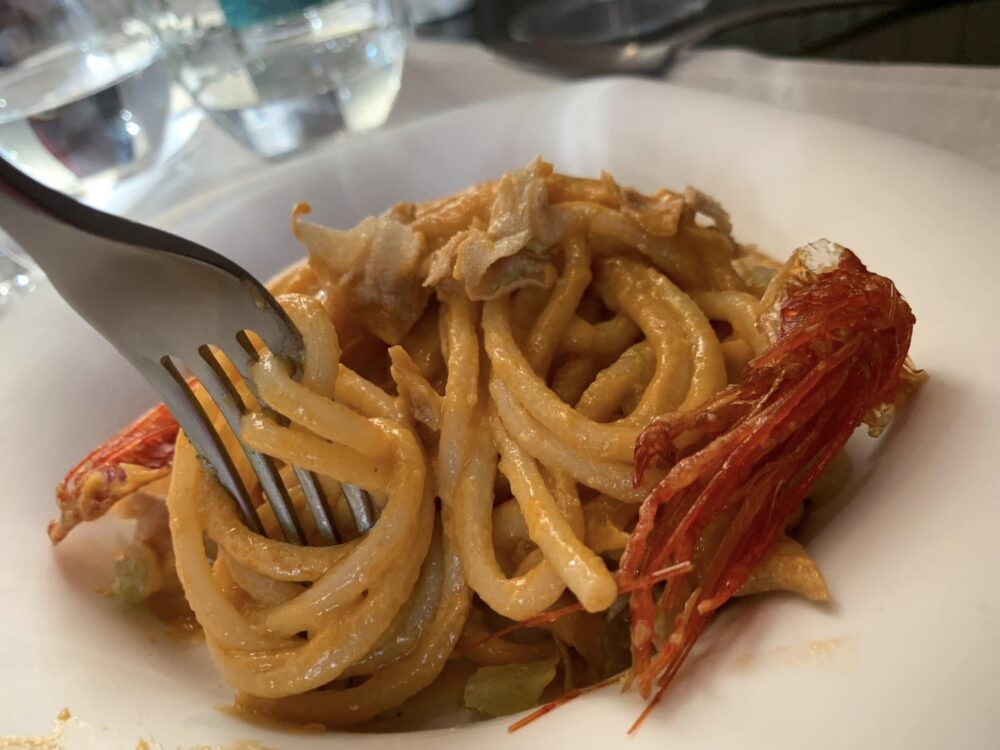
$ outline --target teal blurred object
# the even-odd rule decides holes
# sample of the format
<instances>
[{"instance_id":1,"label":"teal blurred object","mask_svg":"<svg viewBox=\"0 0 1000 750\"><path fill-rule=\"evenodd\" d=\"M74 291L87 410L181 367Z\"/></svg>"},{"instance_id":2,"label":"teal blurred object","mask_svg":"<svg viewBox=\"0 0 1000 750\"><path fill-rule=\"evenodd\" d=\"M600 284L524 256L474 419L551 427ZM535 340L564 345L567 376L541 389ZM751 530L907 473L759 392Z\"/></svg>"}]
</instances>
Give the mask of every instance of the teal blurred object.
<instances>
[{"instance_id":1,"label":"teal blurred object","mask_svg":"<svg viewBox=\"0 0 1000 750\"><path fill-rule=\"evenodd\" d=\"M322 0L220 0L221 7L228 23L232 28L239 29L247 27L286 15L305 10L315 6L323 4Z\"/></svg>"}]
</instances>

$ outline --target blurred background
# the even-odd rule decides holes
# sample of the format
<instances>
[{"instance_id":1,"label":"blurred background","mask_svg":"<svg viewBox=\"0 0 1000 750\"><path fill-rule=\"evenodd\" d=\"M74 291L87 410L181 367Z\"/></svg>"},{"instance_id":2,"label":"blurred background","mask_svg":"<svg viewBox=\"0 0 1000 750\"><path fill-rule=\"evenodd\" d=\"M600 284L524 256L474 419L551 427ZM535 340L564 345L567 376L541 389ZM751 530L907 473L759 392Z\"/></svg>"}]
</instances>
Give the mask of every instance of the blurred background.
<instances>
[{"instance_id":1,"label":"blurred background","mask_svg":"<svg viewBox=\"0 0 1000 750\"><path fill-rule=\"evenodd\" d=\"M765 19L719 32L702 44L710 48L737 47L775 56L878 62L1000 66L1000 2L993 0L975 3L929 2L881 4L806 12L808 3L780 3L803 9L780 18ZM684 0L680 3L658 0L635 0L628 2L573 0L478 0L477 6L456 17L420 27L421 33L446 37L493 40L504 35L516 37L536 18L535 33L555 39L585 35L589 29L595 39L623 28L627 37L648 38L685 22L724 17L736 11L758 9L773 4L763 0ZM551 7L551 15L538 11Z\"/></svg>"}]
</instances>

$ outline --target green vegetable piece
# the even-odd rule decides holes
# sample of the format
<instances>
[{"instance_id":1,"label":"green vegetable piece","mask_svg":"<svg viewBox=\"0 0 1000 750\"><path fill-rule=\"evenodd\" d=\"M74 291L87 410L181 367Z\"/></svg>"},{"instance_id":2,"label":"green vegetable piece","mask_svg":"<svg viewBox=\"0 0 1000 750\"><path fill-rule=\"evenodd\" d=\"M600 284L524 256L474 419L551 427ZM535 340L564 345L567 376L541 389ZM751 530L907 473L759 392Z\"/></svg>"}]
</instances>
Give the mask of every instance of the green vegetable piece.
<instances>
[{"instance_id":1,"label":"green vegetable piece","mask_svg":"<svg viewBox=\"0 0 1000 750\"><path fill-rule=\"evenodd\" d=\"M494 293L506 286L511 285L520 280L526 273L525 269L514 268L507 271L495 280L490 286L490 291Z\"/></svg>"},{"instance_id":2,"label":"green vegetable piece","mask_svg":"<svg viewBox=\"0 0 1000 750\"><path fill-rule=\"evenodd\" d=\"M111 589L111 596L126 606L135 606L147 599L151 592L149 582L150 573L147 562L139 556L134 554L126 554L117 561L114 569L115 577Z\"/></svg>"},{"instance_id":3,"label":"green vegetable piece","mask_svg":"<svg viewBox=\"0 0 1000 750\"><path fill-rule=\"evenodd\" d=\"M504 716L525 710L539 704L543 690L555 679L557 657L546 660L509 665L481 667L470 677L466 685L464 696L467 707L495 717Z\"/></svg>"}]
</instances>

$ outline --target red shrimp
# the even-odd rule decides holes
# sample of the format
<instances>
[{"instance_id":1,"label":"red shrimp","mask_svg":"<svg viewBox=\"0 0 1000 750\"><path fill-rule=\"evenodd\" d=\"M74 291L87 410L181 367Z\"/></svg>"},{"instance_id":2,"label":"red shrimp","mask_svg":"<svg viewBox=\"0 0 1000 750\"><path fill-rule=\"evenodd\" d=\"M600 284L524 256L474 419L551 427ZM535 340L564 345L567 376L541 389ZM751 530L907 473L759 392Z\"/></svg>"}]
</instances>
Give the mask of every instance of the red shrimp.
<instances>
[{"instance_id":1,"label":"red shrimp","mask_svg":"<svg viewBox=\"0 0 1000 750\"><path fill-rule=\"evenodd\" d=\"M56 489L60 517L49 524L47 533L54 544L59 542L79 523L96 519L105 513L118 501L152 482L169 474L179 427L165 405L161 404L144 414L86 457L69 472Z\"/></svg>"},{"instance_id":2,"label":"red shrimp","mask_svg":"<svg viewBox=\"0 0 1000 750\"><path fill-rule=\"evenodd\" d=\"M694 411L668 414L654 420L638 437L635 458L636 484L655 460L668 471L645 500L617 574L620 587L648 577L649 573L690 559L694 570L662 587L640 586L630 593L633 676L648 706L632 727L633 732L663 695L714 612L738 590L779 539L788 520L857 426L865 422L874 437L886 426L894 411L925 379L906 359L916 318L890 279L870 273L852 252L824 241L797 250L764 300L770 306L762 321L770 329L771 347L746 365L740 380ZM679 444L693 444L679 452L675 446Z\"/></svg>"}]
</instances>

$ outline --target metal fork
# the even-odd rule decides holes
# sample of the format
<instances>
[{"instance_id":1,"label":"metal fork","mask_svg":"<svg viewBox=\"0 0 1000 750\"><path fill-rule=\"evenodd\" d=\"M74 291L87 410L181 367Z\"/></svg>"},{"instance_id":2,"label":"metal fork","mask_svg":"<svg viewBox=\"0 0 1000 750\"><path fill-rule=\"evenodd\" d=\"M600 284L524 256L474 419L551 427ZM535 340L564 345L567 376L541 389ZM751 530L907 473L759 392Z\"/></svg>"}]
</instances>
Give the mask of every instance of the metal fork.
<instances>
[{"instance_id":1,"label":"metal fork","mask_svg":"<svg viewBox=\"0 0 1000 750\"><path fill-rule=\"evenodd\" d=\"M296 378L301 374L302 342L299 332L264 286L236 263L191 241L92 209L35 181L0 158L0 226L31 255L69 305L119 351L159 393L204 462L231 495L246 525L257 533L264 533L257 510L218 434L181 370L185 367L198 380L230 425L257 477L286 541L302 545L307 539L273 459L250 448L240 438L239 421L248 408L215 351L222 351L253 391L248 369L259 357L246 332L256 333L274 354L293 364ZM313 474L293 467L319 533L326 544L341 541L329 506ZM342 489L359 535L368 531L374 523L374 511L366 491L345 484Z\"/></svg>"}]
</instances>

